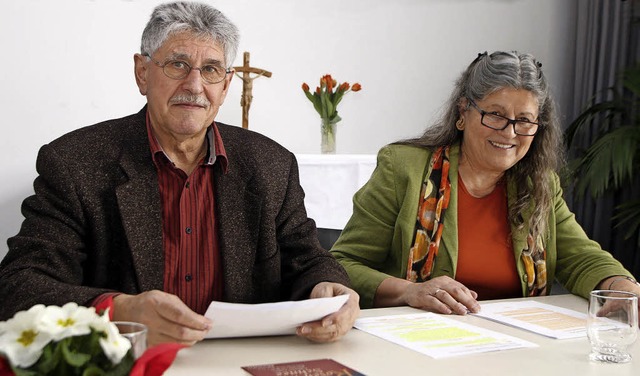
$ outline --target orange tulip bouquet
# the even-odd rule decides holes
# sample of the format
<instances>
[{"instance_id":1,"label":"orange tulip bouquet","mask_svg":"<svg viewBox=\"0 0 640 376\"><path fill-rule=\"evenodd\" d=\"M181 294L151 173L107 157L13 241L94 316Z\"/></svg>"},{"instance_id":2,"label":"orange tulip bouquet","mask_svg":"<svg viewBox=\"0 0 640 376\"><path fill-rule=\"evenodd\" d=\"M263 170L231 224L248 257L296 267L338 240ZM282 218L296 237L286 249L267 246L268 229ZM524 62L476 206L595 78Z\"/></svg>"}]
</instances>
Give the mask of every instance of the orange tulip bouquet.
<instances>
[{"instance_id":1,"label":"orange tulip bouquet","mask_svg":"<svg viewBox=\"0 0 640 376\"><path fill-rule=\"evenodd\" d=\"M322 153L335 153L335 131L336 125L341 119L338 114L337 107L345 94L351 91L355 92L360 91L362 87L358 82L351 85L346 81L338 85L337 81L329 74L321 77L319 85L312 94L307 83L302 84L303 91L307 97L311 102L321 118Z\"/></svg>"}]
</instances>

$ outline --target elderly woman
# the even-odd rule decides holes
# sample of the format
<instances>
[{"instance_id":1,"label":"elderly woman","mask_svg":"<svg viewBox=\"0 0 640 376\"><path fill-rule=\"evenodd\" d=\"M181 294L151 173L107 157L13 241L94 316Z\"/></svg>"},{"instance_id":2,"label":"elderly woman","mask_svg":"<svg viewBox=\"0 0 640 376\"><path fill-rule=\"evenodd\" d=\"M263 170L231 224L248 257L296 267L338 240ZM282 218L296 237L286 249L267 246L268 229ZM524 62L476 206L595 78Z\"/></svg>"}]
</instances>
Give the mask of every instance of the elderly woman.
<instances>
[{"instance_id":1,"label":"elderly woman","mask_svg":"<svg viewBox=\"0 0 640 376\"><path fill-rule=\"evenodd\" d=\"M585 297L595 288L623 290L640 293L640 287L622 265L585 234L564 201L557 171L561 162L561 131L554 104L540 63L531 55L512 52L481 53L461 75L449 100L447 109L441 121L426 130L422 137L385 146L378 154L377 166L370 179L354 196L353 215L331 251L347 270L364 308L406 305L441 313L463 314L480 310L478 300L544 295L549 293L555 278L573 293Z\"/></svg>"}]
</instances>

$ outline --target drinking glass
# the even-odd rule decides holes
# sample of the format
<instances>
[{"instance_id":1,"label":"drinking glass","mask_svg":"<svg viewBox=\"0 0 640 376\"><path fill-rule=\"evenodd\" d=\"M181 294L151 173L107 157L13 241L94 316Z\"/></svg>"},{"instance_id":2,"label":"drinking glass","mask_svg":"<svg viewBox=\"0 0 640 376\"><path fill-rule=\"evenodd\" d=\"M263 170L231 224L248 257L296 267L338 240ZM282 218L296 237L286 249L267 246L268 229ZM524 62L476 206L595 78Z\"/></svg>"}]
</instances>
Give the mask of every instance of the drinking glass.
<instances>
[{"instance_id":1,"label":"drinking glass","mask_svg":"<svg viewBox=\"0 0 640 376\"><path fill-rule=\"evenodd\" d=\"M628 348L637 340L638 330L638 297L633 293L611 290L595 290L590 293L587 326L587 332L591 347L590 360L607 363L625 363L631 360Z\"/></svg>"},{"instance_id":2,"label":"drinking glass","mask_svg":"<svg viewBox=\"0 0 640 376\"><path fill-rule=\"evenodd\" d=\"M114 323L118 329L119 333L130 341L131 345L132 352L134 359L138 359L147 349L147 327L143 324L134 322L116 321Z\"/></svg>"}]
</instances>

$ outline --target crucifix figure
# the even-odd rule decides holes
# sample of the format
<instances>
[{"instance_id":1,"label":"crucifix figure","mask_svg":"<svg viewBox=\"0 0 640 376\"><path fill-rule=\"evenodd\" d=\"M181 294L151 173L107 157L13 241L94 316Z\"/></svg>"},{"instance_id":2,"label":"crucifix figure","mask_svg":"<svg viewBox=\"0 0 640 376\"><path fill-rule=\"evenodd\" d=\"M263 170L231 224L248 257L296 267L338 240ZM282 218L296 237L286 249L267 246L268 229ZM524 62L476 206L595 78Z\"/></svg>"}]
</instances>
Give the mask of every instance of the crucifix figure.
<instances>
[{"instance_id":1,"label":"crucifix figure","mask_svg":"<svg viewBox=\"0 0 640 376\"><path fill-rule=\"evenodd\" d=\"M271 77L272 73L263 69L251 67L249 62L250 58L249 52L244 52L244 57L243 66L234 67L236 74L243 82L243 87L241 101L241 105L243 109L242 126L244 129L248 129L248 121L249 109L253 98L252 94L253 80L261 76ZM252 78L251 74L256 74ZM241 76L237 73L242 73L242 76Z\"/></svg>"}]
</instances>

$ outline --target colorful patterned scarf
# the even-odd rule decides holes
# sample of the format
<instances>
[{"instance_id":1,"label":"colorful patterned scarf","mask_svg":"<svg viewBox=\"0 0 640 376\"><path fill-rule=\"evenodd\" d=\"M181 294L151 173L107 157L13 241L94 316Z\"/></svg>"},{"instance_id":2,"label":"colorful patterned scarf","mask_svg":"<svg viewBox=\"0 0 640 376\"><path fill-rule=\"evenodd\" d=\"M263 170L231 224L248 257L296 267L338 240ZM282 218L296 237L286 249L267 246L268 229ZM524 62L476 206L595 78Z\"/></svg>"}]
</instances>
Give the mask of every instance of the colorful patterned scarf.
<instances>
[{"instance_id":1,"label":"colorful patterned scarf","mask_svg":"<svg viewBox=\"0 0 640 376\"><path fill-rule=\"evenodd\" d=\"M406 279L413 282L424 282L430 278L434 267L444 226L444 216L450 200L449 164L449 147L439 147L431 157L426 175L422 185L416 223L416 230L413 245L409 253ZM527 296L533 296L544 295L548 292L546 262L546 253L540 235L535 242L531 231L527 237L527 248L521 252L521 259L524 265L527 276Z\"/></svg>"},{"instance_id":2,"label":"colorful patterned scarf","mask_svg":"<svg viewBox=\"0 0 640 376\"><path fill-rule=\"evenodd\" d=\"M537 237L537 241L534 242L533 236L530 232L527 237L527 247L522 251L521 256L527 275L527 292L528 296L537 296L546 295L548 290L547 285L546 254L540 235Z\"/></svg>"},{"instance_id":3,"label":"colorful patterned scarf","mask_svg":"<svg viewBox=\"0 0 640 376\"><path fill-rule=\"evenodd\" d=\"M415 282L422 282L428 280L431 275L437 254L444 225L443 221L450 197L449 166L449 146L438 148L433 154L429 163L429 168L422 185L416 225L416 232L413 246L410 251L406 279Z\"/></svg>"}]
</instances>

